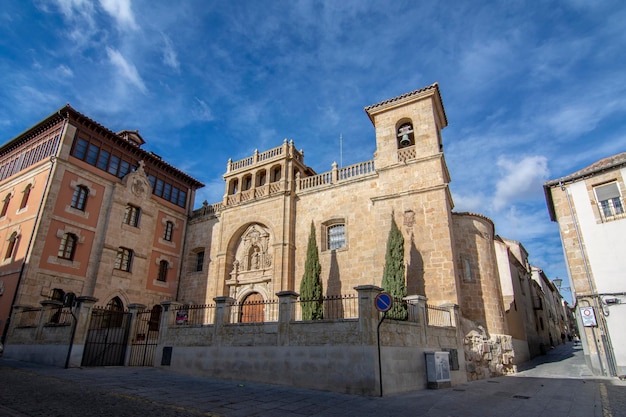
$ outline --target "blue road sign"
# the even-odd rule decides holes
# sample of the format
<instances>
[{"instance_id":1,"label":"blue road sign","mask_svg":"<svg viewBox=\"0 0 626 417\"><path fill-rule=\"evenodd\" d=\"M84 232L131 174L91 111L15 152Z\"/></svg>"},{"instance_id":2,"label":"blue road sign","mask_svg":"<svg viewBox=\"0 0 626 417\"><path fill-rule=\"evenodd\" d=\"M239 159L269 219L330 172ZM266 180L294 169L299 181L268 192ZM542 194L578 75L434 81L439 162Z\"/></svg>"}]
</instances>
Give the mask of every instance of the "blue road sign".
<instances>
[{"instance_id":1,"label":"blue road sign","mask_svg":"<svg viewBox=\"0 0 626 417\"><path fill-rule=\"evenodd\" d=\"M376 296L375 301L375 306L377 310L381 312L385 312L389 310L391 308L393 301L392 297L387 293L383 292L381 292Z\"/></svg>"}]
</instances>

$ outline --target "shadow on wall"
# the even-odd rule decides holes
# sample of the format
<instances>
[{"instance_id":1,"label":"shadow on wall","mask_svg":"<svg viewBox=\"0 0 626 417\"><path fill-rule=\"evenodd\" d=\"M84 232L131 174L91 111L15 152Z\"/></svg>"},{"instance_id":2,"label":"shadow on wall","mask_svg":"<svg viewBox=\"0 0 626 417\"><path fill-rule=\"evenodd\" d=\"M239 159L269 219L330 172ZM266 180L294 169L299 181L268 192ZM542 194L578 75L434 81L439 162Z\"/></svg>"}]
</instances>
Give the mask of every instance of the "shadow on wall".
<instances>
[{"instance_id":1,"label":"shadow on wall","mask_svg":"<svg viewBox=\"0 0 626 417\"><path fill-rule=\"evenodd\" d=\"M422 255L420 253L417 249L414 240L414 236L411 232L411 236L409 252L409 261L407 265L406 279L407 281L407 294L414 295L421 295L426 296L425 291L424 266Z\"/></svg>"},{"instance_id":2,"label":"shadow on wall","mask_svg":"<svg viewBox=\"0 0 626 417\"><path fill-rule=\"evenodd\" d=\"M337 259L336 251L332 251L331 256L328 279L327 282L326 297L340 297L342 294L342 285L340 277L340 270ZM329 319L338 318L342 318L344 313L342 303L331 303L337 305L332 307L330 303L324 303L324 318Z\"/></svg>"}]
</instances>

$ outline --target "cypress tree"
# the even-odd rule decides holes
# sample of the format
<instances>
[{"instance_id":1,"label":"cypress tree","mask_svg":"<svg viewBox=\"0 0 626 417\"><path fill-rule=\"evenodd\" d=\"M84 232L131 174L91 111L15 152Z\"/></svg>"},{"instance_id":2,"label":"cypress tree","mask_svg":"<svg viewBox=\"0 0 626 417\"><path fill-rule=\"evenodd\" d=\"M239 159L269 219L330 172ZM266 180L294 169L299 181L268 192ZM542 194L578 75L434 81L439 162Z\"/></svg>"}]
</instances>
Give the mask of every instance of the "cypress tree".
<instances>
[{"instance_id":1,"label":"cypress tree","mask_svg":"<svg viewBox=\"0 0 626 417\"><path fill-rule=\"evenodd\" d=\"M317 248L315 228L312 221L310 234L307 247L307 251L305 265L305 270L301 281L300 292L300 296L302 311L302 320L318 320L323 319L323 303L322 284L320 279L321 271L321 266L319 262L318 247Z\"/></svg>"},{"instance_id":2,"label":"cypress tree","mask_svg":"<svg viewBox=\"0 0 626 417\"><path fill-rule=\"evenodd\" d=\"M397 226L392 214L392 222L387 242L384 271L383 270L382 288L393 297L394 301L392 308L387 313L387 317L398 320L406 320L408 316L408 312L405 304L399 302L402 298L406 296L404 254L404 240L401 232Z\"/></svg>"}]
</instances>

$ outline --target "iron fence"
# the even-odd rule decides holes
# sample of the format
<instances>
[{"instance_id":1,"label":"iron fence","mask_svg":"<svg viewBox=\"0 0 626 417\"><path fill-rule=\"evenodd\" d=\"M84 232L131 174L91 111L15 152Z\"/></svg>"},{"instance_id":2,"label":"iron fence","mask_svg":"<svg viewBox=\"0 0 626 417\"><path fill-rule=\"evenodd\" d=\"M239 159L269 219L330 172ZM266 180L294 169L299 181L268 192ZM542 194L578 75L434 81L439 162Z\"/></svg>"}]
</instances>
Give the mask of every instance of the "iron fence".
<instances>
[{"instance_id":1,"label":"iron fence","mask_svg":"<svg viewBox=\"0 0 626 417\"><path fill-rule=\"evenodd\" d=\"M357 294L349 294L345 295L340 295L326 296L322 298L323 312L323 319L329 320L344 319L358 319L359 315L358 296ZM302 307L303 303L316 302L313 300L306 300L298 299L296 302L296 321L303 321L302 314Z\"/></svg>"},{"instance_id":2,"label":"iron fence","mask_svg":"<svg viewBox=\"0 0 626 417\"><path fill-rule=\"evenodd\" d=\"M215 308L215 304L205 304L203 305L185 305L174 308L170 316L168 325L172 326L189 325L210 325L214 324Z\"/></svg>"},{"instance_id":3,"label":"iron fence","mask_svg":"<svg viewBox=\"0 0 626 417\"><path fill-rule=\"evenodd\" d=\"M256 300L254 301L246 301L234 304L231 307L231 312L230 323L250 323L273 322L278 322L279 305L278 300Z\"/></svg>"}]
</instances>

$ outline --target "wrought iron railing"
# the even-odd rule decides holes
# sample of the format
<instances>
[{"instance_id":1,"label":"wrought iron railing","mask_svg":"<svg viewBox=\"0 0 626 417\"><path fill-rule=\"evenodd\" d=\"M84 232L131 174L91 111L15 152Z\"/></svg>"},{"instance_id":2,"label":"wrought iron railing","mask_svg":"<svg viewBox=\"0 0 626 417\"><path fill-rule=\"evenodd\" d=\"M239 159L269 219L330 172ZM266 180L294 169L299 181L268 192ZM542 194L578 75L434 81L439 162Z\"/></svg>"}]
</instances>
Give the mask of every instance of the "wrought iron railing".
<instances>
[{"instance_id":1,"label":"wrought iron railing","mask_svg":"<svg viewBox=\"0 0 626 417\"><path fill-rule=\"evenodd\" d=\"M322 303L323 319L329 320L344 319L358 319L359 315L358 297L357 294L348 294L344 295L326 296L322 298ZM306 300L298 299L296 302L296 321L302 321L302 310L303 304L317 302L314 300Z\"/></svg>"}]
</instances>

